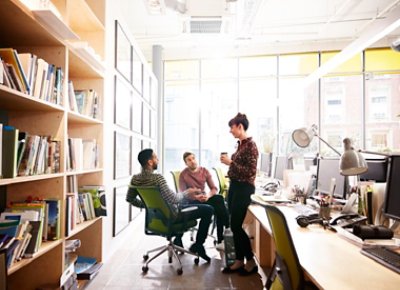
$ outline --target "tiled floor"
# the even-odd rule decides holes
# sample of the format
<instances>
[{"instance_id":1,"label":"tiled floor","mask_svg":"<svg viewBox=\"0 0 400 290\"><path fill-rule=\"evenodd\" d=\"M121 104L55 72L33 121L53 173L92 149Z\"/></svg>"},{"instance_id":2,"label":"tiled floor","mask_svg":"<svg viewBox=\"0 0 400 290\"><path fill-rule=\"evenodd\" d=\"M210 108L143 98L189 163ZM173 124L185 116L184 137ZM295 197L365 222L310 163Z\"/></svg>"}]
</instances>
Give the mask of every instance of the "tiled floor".
<instances>
[{"instance_id":1,"label":"tiled floor","mask_svg":"<svg viewBox=\"0 0 400 290\"><path fill-rule=\"evenodd\" d=\"M90 283L86 289L90 290L111 289L119 290L138 289L169 289L173 290L200 289L217 289L221 290L230 289L250 289L252 290L263 289L263 281L266 278L260 269L259 274L243 277L236 274L222 274L220 271L223 266L223 260L220 252L215 249L211 239L207 239L206 249L208 254L212 259L210 265L201 259L199 265L194 265L194 257L186 254L180 256L183 264L183 273L180 277L176 272L175 263L169 264L167 254L164 254L149 264L149 270L146 275L142 273L143 255L147 249L154 248L165 244L166 240L162 238L153 236L146 236L143 231L143 215L141 215L126 229L129 233L121 246L116 252L103 266L100 272L94 280ZM184 245L186 249L190 246L189 234L184 235Z\"/></svg>"}]
</instances>

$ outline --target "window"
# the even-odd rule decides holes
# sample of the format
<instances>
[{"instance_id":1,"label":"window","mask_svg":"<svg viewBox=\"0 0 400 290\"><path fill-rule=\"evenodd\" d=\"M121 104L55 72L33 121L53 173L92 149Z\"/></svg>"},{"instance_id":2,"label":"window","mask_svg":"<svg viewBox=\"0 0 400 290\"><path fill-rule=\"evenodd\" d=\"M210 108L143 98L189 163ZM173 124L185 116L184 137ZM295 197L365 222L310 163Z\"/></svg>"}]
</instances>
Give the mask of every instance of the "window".
<instances>
[{"instance_id":1,"label":"window","mask_svg":"<svg viewBox=\"0 0 400 290\"><path fill-rule=\"evenodd\" d=\"M321 123L319 133L324 140L332 140L327 142L340 152L344 151L342 141L346 137L351 139L355 148L362 148L363 139L362 132L363 107L362 94L362 75L349 75L345 76L328 76L321 79ZM338 155L329 148L325 144L321 143L321 156L336 156ZM344 130L337 135L337 126L339 126Z\"/></svg>"}]
</instances>

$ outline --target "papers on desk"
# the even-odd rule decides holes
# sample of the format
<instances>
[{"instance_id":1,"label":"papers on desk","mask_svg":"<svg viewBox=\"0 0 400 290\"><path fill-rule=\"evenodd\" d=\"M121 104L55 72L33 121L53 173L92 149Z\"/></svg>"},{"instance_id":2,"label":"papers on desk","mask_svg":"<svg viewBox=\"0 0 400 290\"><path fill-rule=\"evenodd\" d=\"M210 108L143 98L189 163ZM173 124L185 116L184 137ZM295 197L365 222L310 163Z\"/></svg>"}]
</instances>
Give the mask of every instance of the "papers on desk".
<instances>
[{"instance_id":1,"label":"papers on desk","mask_svg":"<svg viewBox=\"0 0 400 290\"><path fill-rule=\"evenodd\" d=\"M291 201L285 197L281 196L263 195L253 194L252 196L252 200L257 203L290 203Z\"/></svg>"},{"instance_id":2,"label":"papers on desk","mask_svg":"<svg viewBox=\"0 0 400 290\"><path fill-rule=\"evenodd\" d=\"M392 238L393 239L367 239L363 240L357 236L352 233L351 230L343 228L340 226L333 226L336 230L338 235L343 238L361 247L364 246L384 246L392 248L399 248L399 247L396 242L396 239Z\"/></svg>"}]
</instances>

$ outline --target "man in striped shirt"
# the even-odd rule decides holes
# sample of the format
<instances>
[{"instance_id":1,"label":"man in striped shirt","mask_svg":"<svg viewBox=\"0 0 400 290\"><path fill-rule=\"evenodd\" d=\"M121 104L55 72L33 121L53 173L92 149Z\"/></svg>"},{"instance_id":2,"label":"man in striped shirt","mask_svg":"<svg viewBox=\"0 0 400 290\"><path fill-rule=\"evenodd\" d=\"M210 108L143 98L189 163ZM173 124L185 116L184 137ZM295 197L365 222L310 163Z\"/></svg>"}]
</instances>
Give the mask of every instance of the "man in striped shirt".
<instances>
[{"instance_id":1,"label":"man in striped shirt","mask_svg":"<svg viewBox=\"0 0 400 290\"><path fill-rule=\"evenodd\" d=\"M206 239L212 215L215 213L211 205L203 204L196 205L197 209L189 212L178 212L178 207L183 208L188 207L193 205L181 203L185 196L189 198L194 194L190 191L186 191L181 193L174 193L169 187L164 177L160 174L154 172L158 166L158 160L157 156L152 149L143 149L138 156L138 160L142 167L141 173L137 174L132 177L130 186L128 190L126 200L134 206L143 208L145 206L138 196L138 194L134 188L136 186L157 186L164 200L174 208L177 220L190 219L200 219L199 227L197 232L196 241L189 249L192 252L196 253L201 257L209 263L211 258L207 256L203 245ZM181 237L176 236L174 243L182 246Z\"/></svg>"}]
</instances>

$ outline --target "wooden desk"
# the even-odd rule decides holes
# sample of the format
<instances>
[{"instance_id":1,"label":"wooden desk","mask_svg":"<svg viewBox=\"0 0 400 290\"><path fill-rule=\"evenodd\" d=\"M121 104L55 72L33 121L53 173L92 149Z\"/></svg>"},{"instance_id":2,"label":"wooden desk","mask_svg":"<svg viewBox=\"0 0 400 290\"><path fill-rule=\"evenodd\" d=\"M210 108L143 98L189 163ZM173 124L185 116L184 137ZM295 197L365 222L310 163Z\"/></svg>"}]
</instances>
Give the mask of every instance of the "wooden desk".
<instances>
[{"instance_id":1,"label":"wooden desk","mask_svg":"<svg viewBox=\"0 0 400 290\"><path fill-rule=\"evenodd\" d=\"M400 289L400 275L376 262L360 253L360 247L357 246L342 238L335 233L329 230L324 230L321 226L316 224L310 225L306 228L302 228L297 225L295 218L298 214L290 207L284 206L279 206L286 218L299 259L306 276L310 280L314 282L320 289L344 290L349 289L383 289L387 290L391 289L396 290ZM273 241L269 224L264 207L257 205L251 205L249 208L249 218L253 220L254 238L253 249L257 258L261 265L271 267L273 260Z\"/></svg>"}]
</instances>

